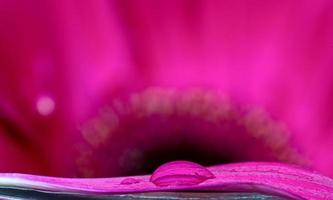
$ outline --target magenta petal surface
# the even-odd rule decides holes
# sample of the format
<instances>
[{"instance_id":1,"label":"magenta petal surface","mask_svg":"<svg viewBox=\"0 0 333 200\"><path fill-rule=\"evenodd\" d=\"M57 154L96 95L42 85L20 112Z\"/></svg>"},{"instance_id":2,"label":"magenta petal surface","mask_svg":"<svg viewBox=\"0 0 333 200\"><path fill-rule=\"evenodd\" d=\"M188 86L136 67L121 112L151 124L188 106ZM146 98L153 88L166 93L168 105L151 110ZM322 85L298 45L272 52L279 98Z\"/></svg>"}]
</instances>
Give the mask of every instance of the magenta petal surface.
<instances>
[{"instance_id":1,"label":"magenta petal surface","mask_svg":"<svg viewBox=\"0 0 333 200\"><path fill-rule=\"evenodd\" d=\"M206 168L216 177L195 185L171 185L162 187L158 186L151 182L152 178L150 175L128 177L110 178L80 179L59 178L18 174L0 174L0 186L32 188L39 190L78 193L101 193L105 194L130 193L156 191L179 191L184 190L188 191L192 190L199 191L242 191L246 192L250 191L270 193L290 197L294 199L314 199L318 200L325 199L333 199L333 179L321 175L315 172L304 169L297 166L277 163L263 163L253 162L247 163L230 164L210 167ZM136 180L132 184L124 184L123 180ZM192 167L190 163L185 163L182 167ZM177 168L181 171L181 167Z\"/></svg>"}]
</instances>

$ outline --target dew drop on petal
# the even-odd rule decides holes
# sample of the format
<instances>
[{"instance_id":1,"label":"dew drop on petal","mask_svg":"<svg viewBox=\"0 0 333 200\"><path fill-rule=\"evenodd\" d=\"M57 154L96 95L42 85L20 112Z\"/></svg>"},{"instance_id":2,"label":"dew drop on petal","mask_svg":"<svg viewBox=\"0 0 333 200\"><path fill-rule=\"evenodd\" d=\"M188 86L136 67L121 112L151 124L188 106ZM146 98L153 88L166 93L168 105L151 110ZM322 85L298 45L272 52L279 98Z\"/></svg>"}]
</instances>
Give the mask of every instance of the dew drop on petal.
<instances>
[{"instance_id":1,"label":"dew drop on petal","mask_svg":"<svg viewBox=\"0 0 333 200\"><path fill-rule=\"evenodd\" d=\"M171 186L186 186L197 185L209 179L215 178L215 176L207 169L199 164L187 161L174 161L162 165L156 169L150 178L151 182L160 187Z\"/></svg>"},{"instance_id":2,"label":"dew drop on petal","mask_svg":"<svg viewBox=\"0 0 333 200\"><path fill-rule=\"evenodd\" d=\"M122 180L120 184L124 185L128 185L135 184L140 182L140 180L133 178L124 178L126 179Z\"/></svg>"}]
</instances>

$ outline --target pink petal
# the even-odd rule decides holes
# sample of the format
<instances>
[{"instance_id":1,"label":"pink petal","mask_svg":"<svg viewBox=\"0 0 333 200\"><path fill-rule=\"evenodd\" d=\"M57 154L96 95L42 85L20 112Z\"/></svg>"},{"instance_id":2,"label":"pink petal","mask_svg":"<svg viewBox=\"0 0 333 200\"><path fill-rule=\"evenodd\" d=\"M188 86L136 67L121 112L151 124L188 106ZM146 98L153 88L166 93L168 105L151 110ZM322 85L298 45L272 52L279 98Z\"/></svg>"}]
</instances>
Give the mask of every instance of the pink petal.
<instances>
[{"instance_id":1,"label":"pink petal","mask_svg":"<svg viewBox=\"0 0 333 200\"><path fill-rule=\"evenodd\" d=\"M297 199L315 199L317 200L333 198L333 179L321 175L315 172L311 171L295 166L277 163L243 163L215 166L206 168L216 177L194 185L180 185L174 184L158 186L151 182L151 175L127 177L111 178L87 179L74 179L58 178L17 174L0 174L0 186L19 187L41 190L44 191L54 191L61 192L90 194L95 193L106 194L129 193L155 191L182 191L186 190L205 191L228 191L261 192L280 195ZM138 182L131 184L122 184L123 181L129 178L139 180ZM189 163L182 164L184 168L188 167L193 168ZM183 173L180 166L175 167L182 172L178 173ZM186 169L185 172L191 174L191 171ZM171 166L175 166L176 164L171 164Z\"/></svg>"}]
</instances>

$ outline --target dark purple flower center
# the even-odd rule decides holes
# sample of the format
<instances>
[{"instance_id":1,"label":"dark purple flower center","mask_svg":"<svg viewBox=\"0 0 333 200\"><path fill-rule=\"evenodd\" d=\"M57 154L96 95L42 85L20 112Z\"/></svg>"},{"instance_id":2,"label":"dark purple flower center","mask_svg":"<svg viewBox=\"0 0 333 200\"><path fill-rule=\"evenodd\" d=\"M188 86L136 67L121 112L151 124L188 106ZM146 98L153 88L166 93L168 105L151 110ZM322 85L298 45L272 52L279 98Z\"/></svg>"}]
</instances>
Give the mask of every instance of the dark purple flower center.
<instances>
[{"instance_id":1,"label":"dark purple flower center","mask_svg":"<svg viewBox=\"0 0 333 200\"><path fill-rule=\"evenodd\" d=\"M268 114L261 110L244 108L235 102L223 96L210 91L198 90L192 90L183 92L171 90L153 89L148 89L140 93L133 94L126 98L114 100L112 104L100 110L99 114L91 119L82 126L82 134L86 141L79 149L80 155L77 161L80 176L97 177L134 175L151 173L159 166L164 163L175 160L187 160L206 165L211 165L247 161L281 161L291 163L298 163L303 162L290 142L285 128L279 123L271 119Z\"/></svg>"}]
</instances>

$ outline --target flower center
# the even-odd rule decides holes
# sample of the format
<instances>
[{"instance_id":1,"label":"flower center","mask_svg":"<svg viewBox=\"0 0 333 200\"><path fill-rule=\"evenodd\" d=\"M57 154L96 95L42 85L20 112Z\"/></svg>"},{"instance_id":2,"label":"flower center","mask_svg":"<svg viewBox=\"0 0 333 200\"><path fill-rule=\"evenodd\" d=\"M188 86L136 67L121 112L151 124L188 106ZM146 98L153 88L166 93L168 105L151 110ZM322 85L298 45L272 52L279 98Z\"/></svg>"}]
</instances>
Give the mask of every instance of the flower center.
<instances>
[{"instance_id":1,"label":"flower center","mask_svg":"<svg viewBox=\"0 0 333 200\"><path fill-rule=\"evenodd\" d=\"M222 95L218 95L214 92L202 90L194 90L182 91L153 88L133 95L127 98L114 100L111 104L103 108L96 116L85 123L81 130L85 143L79 147L80 156L77 161L80 176L91 177L120 176L146 174L151 173L159 166L164 163L175 160L187 160L205 165L210 165L246 161L281 161L291 163L299 163L303 161L289 141L287 132L284 126L270 118L268 114L258 109L246 109Z\"/></svg>"}]
</instances>

